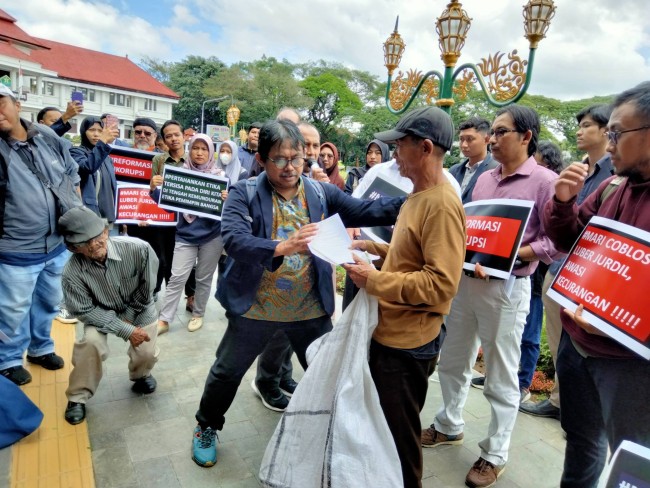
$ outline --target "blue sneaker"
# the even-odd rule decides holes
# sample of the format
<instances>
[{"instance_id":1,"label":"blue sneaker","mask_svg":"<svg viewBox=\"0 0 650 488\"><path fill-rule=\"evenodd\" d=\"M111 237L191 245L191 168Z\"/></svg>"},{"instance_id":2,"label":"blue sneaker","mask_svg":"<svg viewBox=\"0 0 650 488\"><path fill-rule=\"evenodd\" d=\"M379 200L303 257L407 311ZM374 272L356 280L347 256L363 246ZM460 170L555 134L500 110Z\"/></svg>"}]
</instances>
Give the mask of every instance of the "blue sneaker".
<instances>
[{"instance_id":1,"label":"blue sneaker","mask_svg":"<svg viewBox=\"0 0 650 488\"><path fill-rule=\"evenodd\" d=\"M210 467L217 463L216 437L217 437L216 431L209 427L204 430L201 429L200 425L197 425L194 431L192 447L192 458L195 463L203 467Z\"/></svg>"}]
</instances>

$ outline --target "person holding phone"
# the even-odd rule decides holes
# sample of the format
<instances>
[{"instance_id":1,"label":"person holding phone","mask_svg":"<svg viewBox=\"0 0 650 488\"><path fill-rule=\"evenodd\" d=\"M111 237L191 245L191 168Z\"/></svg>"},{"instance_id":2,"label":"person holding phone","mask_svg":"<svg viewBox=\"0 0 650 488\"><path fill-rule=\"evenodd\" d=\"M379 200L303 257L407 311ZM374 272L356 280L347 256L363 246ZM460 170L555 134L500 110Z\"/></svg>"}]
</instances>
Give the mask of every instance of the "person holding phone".
<instances>
[{"instance_id":1,"label":"person holding phone","mask_svg":"<svg viewBox=\"0 0 650 488\"><path fill-rule=\"evenodd\" d=\"M58 108L49 106L50 107L45 107L37 114L37 122L49 126L57 135L61 137L71 129L71 125L69 122L73 117L82 113L83 111L83 101L69 101L65 112L61 113Z\"/></svg>"},{"instance_id":2,"label":"person holding phone","mask_svg":"<svg viewBox=\"0 0 650 488\"><path fill-rule=\"evenodd\" d=\"M99 216L107 220L111 229L115 220L115 197L117 184L112 160L109 155L111 148L107 145L114 141L118 134L117 126L104 126L97 117L91 116L85 118L80 127L81 145L70 149L70 153L79 166L79 175L81 179L81 192L84 205L91 209Z\"/></svg>"}]
</instances>

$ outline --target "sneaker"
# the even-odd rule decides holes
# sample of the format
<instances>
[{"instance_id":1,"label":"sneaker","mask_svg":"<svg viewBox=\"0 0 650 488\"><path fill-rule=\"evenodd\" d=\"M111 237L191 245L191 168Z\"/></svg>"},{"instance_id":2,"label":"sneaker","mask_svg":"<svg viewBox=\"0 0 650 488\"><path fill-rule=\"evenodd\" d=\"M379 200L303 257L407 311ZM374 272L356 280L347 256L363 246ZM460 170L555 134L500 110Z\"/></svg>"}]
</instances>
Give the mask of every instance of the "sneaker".
<instances>
[{"instance_id":1,"label":"sneaker","mask_svg":"<svg viewBox=\"0 0 650 488\"><path fill-rule=\"evenodd\" d=\"M520 404L521 404L530 400L531 396L530 391L528 388L521 388L520 391Z\"/></svg>"},{"instance_id":2,"label":"sneaker","mask_svg":"<svg viewBox=\"0 0 650 488\"><path fill-rule=\"evenodd\" d=\"M285 380L285 379L281 380L279 386L280 390L283 394L289 398L291 398L298 384L298 383L292 379L294 378L290 378Z\"/></svg>"},{"instance_id":3,"label":"sneaker","mask_svg":"<svg viewBox=\"0 0 650 488\"><path fill-rule=\"evenodd\" d=\"M478 389L484 389L485 380L485 376L481 376L481 377L472 378L471 382L471 386Z\"/></svg>"},{"instance_id":4,"label":"sneaker","mask_svg":"<svg viewBox=\"0 0 650 488\"><path fill-rule=\"evenodd\" d=\"M135 380L131 388L135 393L149 394L154 392L157 386L157 382L153 376L149 375Z\"/></svg>"},{"instance_id":5,"label":"sneaker","mask_svg":"<svg viewBox=\"0 0 650 488\"><path fill-rule=\"evenodd\" d=\"M60 369L64 367L64 360L59 356L54 353L50 353L45 355L37 356L33 356L27 355L26 357L28 362L39 365L44 368L50 370L56 370Z\"/></svg>"},{"instance_id":6,"label":"sneaker","mask_svg":"<svg viewBox=\"0 0 650 488\"><path fill-rule=\"evenodd\" d=\"M157 330L157 335L161 335L167 333L169 330L169 324L164 321L160 320L158 321Z\"/></svg>"},{"instance_id":7,"label":"sneaker","mask_svg":"<svg viewBox=\"0 0 650 488\"><path fill-rule=\"evenodd\" d=\"M193 296L187 296L186 299L186 305L185 307L186 311L190 312L191 314L194 310L194 305L195 297Z\"/></svg>"},{"instance_id":8,"label":"sneaker","mask_svg":"<svg viewBox=\"0 0 650 488\"><path fill-rule=\"evenodd\" d=\"M56 320L62 323L71 324L77 323L78 319L71 314L67 309L63 308L61 308L57 316L56 315Z\"/></svg>"},{"instance_id":9,"label":"sneaker","mask_svg":"<svg viewBox=\"0 0 650 488\"><path fill-rule=\"evenodd\" d=\"M553 418L560 421L560 408L555 406L547 399L540 402L536 403L529 402L521 404L519 408L521 412L535 416L547 418Z\"/></svg>"},{"instance_id":10,"label":"sneaker","mask_svg":"<svg viewBox=\"0 0 650 488\"><path fill-rule=\"evenodd\" d=\"M260 398L264 406L269 409L274 411L281 412L285 411L289 403L288 399L278 388L276 392L267 392L258 390L256 383L254 378L251 383L251 386L256 395Z\"/></svg>"},{"instance_id":11,"label":"sneaker","mask_svg":"<svg viewBox=\"0 0 650 488\"><path fill-rule=\"evenodd\" d=\"M466 476L465 484L471 488L485 488L490 487L496 484L498 478L503 472L505 468L505 465L499 467L480 457L474 464Z\"/></svg>"},{"instance_id":12,"label":"sneaker","mask_svg":"<svg viewBox=\"0 0 650 488\"><path fill-rule=\"evenodd\" d=\"M215 465L217 461L217 457L216 440L217 436L216 431L209 427L205 429L201 429L200 425L196 425L194 432L192 446L192 460L201 467L211 467Z\"/></svg>"},{"instance_id":13,"label":"sneaker","mask_svg":"<svg viewBox=\"0 0 650 488\"><path fill-rule=\"evenodd\" d=\"M193 332L199 330L203 325L203 317L192 317L189 322L187 326L188 331Z\"/></svg>"},{"instance_id":14,"label":"sneaker","mask_svg":"<svg viewBox=\"0 0 650 488\"><path fill-rule=\"evenodd\" d=\"M30 373L22 366L15 366L0 371L0 375L1 375L10 380L17 385L23 385L28 383L32 381L32 377Z\"/></svg>"},{"instance_id":15,"label":"sneaker","mask_svg":"<svg viewBox=\"0 0 650 488\"><path fill-rule=\"evenodd\" d=\"M464 435L462 432L456 435L446 435L435 430L436 429L432 426L421 431L421 446L427 448L432 448L443 445L459 445L463 444Z\"/></svg>"}]
</instances>

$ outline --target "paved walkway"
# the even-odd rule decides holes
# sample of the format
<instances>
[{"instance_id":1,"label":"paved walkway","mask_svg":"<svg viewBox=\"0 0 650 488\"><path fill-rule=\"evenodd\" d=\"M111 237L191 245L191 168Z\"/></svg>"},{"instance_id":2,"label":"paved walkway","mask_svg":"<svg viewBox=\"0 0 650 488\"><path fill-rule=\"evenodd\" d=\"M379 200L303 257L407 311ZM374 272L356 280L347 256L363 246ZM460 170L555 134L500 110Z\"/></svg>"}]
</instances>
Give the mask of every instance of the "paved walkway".
<instances>
[{"instance_id":1,"label":"paved walkway","mask_svg":"<svg viewBox=\"0 0 650 488\"><path fill-rule=\"evenodd\" d=\"M217 465L212 468L200 468L190 458L191 435L196 422L194 418L207 372L213 361L216 348L226 326L225 314L215 299L210 299L204 327L195 333L189 333L184 326L190 317L181 306L169 333L159 338L160 360L153 372L158 382L158 389L154 394L146 396L131 393L127 370L126 344L118 339L110 338L111 356L106 362L105 376L96 395L88 404L88 426L97 488L211 487L234 488L258 487L257 474L266 445L281 415L267 410L251 390L250 383L254 376L254 367L246 374L233 405L227 415L225 428L220 434ZM510 461L497 487L558 487L563 460L564 442L558 421L534 418L523 414L518 417L510 451ZM480 390L471 389L465 411L465 445L424 450L425 487L463 487L466 473L479 454L477 442L486 432L490 417L489 407ZM425 425L429 424L441 400L439 385L432 380L422 418ZM302 375L302 369L296 364L295 373L296 380ZM0 468L7 453L0 450Z\"/></svg>"}]
</instances>

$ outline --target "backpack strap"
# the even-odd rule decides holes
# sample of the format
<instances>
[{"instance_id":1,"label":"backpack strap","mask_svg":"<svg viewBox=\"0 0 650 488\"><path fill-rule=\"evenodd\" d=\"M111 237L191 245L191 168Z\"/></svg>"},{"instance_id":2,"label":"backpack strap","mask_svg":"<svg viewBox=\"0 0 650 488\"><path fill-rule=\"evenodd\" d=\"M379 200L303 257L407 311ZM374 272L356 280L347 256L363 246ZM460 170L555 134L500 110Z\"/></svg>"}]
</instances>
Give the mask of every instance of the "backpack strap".
<instances>
[{"instance_id":1,"label":"backpack strap","mask_svg":"<svg viewBox=\"0 0 650 488\"><path fill-rule=\"evenodd\" d=\"M257 177L252 177L246 180L246 185L247 201L249 205L250 206L255 194L257 186Z\"/></svg>"},{"instance_id":2,"label":"backpack strap","mask_svg":"<svg viewBox=\"0 0 650 488\"><path fill-rule=\"evenodd\" d=\"M324 218L328 218L328 213L327 202L324 193L323 187L321 183L314 180L310 178L303 178L306 183L310 185L317 195L321 204L323 211Z\"/></svg>"},{"instance_id":3,"label":"backpack strap","mask_svg":"<svg viewBox=\"0 0 650 488\"><path fill-rule=\"evenodd\" d=\"M620 185L626 181L626 177L617 176L613 179L608 184L598 197L599 206L603 204L614 192Z\"/></svg>"}]
</instances>

